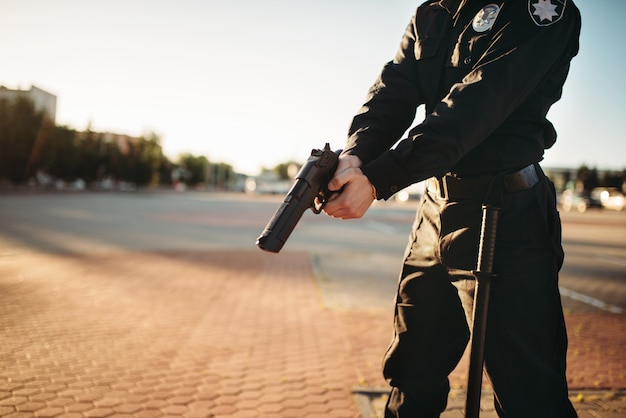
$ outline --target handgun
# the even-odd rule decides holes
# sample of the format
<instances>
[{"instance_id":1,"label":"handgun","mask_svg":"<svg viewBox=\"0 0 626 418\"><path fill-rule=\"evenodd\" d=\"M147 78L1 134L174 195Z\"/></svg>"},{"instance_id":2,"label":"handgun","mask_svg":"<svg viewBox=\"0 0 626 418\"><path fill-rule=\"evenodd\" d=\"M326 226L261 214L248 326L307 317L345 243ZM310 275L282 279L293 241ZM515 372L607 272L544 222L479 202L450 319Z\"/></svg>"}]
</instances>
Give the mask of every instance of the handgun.
<instances>
[{"instance_id":1,"label":"handgun","mask_svg":"<svg viewBox=\"0 0 626 418\"><path fill-rule=\"evenodd\" d=\"M295 177L295 181L278 209L274 214L256 242L257 246L265 251L277 253L280 251L306 210L310 208L315 214L319 214L328 200L334 192L328 189L328 184L337 169L339 155L342 150L332 151L328 142L322 150L313 149L309 158Z\"/></svg>"}]
</instances>

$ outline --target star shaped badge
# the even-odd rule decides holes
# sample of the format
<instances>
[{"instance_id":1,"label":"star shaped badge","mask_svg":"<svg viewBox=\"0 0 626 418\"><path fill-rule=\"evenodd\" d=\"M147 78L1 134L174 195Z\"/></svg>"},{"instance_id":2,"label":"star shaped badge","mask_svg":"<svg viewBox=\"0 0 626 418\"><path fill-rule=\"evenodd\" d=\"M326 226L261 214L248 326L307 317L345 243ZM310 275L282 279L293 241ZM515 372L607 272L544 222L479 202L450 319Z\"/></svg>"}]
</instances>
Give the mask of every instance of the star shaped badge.
<instances>
[{"instance_id":1,"label":"star shaped badge","mask_svg":"<svg viewBox=\"0 0 626 418\"><path fill-rule=\"evenodd\" d=\"M535 24L539 26L548 26L558 21L562 18L566 3L567 0L529 0L528 5L528 9L531 17Z\"/></svg>"},{"instance_id":2,"label":"star shaped badge","mask_svg":"<svg viewBox=\"0 0 626 418\"><path fill-rule=\"evenodd\" d=\"M538 16L541 21L547 20L551 22L555 16L558 16L558 13L556 13L556 8L557 6L551 3L550 0L539 0L538 3L532 5L536 11L532 14Z\"/></svg>"}]
</instances>

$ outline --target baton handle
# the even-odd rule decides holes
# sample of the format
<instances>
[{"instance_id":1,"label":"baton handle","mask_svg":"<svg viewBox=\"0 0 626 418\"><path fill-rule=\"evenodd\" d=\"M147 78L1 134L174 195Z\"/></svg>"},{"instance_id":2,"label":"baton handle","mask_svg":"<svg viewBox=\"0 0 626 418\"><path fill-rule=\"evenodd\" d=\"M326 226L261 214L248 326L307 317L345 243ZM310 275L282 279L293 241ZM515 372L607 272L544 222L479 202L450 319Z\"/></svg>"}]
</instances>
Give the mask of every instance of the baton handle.
<instances>
[{"instance_id":1,"label":"baton handle","mask_svg":"<svg viewBox=\"0 0 626 418\"><path fill-rule=\"evenodd\" d=\"M497 225L500 209L489 205L482 205L483 212L477 266L476 272L492 274L493 264L495 249Z\"/></svg>"},{"instance_id":2,"label":"baton handle","mask_svg":"<svg viewBox=\"0 0 626 418\"><path fill-rule=\"evenodd\" d=\"M465 406L466 418L479 418L483 370L487 317L491 280L494 276L492 272L495 248L497 224L500 209L489 205L483 205L481 230L478 255L477 268L473 273L476 279L473 314L473 326L468 377L466 405Z\"/></svg>"}]
</instances>

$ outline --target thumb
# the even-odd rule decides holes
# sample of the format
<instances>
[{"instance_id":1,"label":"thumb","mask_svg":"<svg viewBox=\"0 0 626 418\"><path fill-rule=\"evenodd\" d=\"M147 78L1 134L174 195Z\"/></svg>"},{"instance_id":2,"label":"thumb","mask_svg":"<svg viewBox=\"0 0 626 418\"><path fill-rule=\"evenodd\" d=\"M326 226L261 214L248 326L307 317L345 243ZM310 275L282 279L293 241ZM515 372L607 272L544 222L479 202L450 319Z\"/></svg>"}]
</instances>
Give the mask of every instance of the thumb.
<instances>
[{"instance_id":1,"label":"thumb","mask_svg":"<svg viewBox=\"0 0 626 418\"><path fill-rule=\"evenodd\" d=\"M343 188L346 184L350 183L353 179L361 173L360 168L350 167L339 172L339 170L328 184L329 190L333 191L337 191Z\"/></svg>"},{"instance_id":2,"label":"thumb","mask_svg":"<svg viewBox=\"0 0 626 418\"><path fill-rule=\"evenodd\" d=\"M332 191L337 191L341 189L345 184L349 182L350 178L350 174L354 174L354 169L361 167L361 162L360 158L354 155L341 155L339 158L338 165L335 174L331 180L328 184L328 189Z\"/></svg>"}]
</instances>

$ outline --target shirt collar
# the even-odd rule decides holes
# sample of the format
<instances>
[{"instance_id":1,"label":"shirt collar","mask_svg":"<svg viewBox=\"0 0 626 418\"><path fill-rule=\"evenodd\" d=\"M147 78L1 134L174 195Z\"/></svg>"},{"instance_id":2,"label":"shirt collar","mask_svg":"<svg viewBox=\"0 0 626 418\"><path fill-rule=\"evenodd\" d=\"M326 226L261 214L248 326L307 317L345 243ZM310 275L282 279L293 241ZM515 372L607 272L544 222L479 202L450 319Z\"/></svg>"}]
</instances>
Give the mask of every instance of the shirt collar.
<instances>
[{"instance_id":1,"label":"shirt collar","mask_svg":"<svg viewBox=\"0 0 626 418\"><path fill-rule=\"evenodd\" d=\"M467 0L440 0L440 5L446 9L450 14L455 15L456 15L466 1Z\"/></svg>"}]
</instances>

